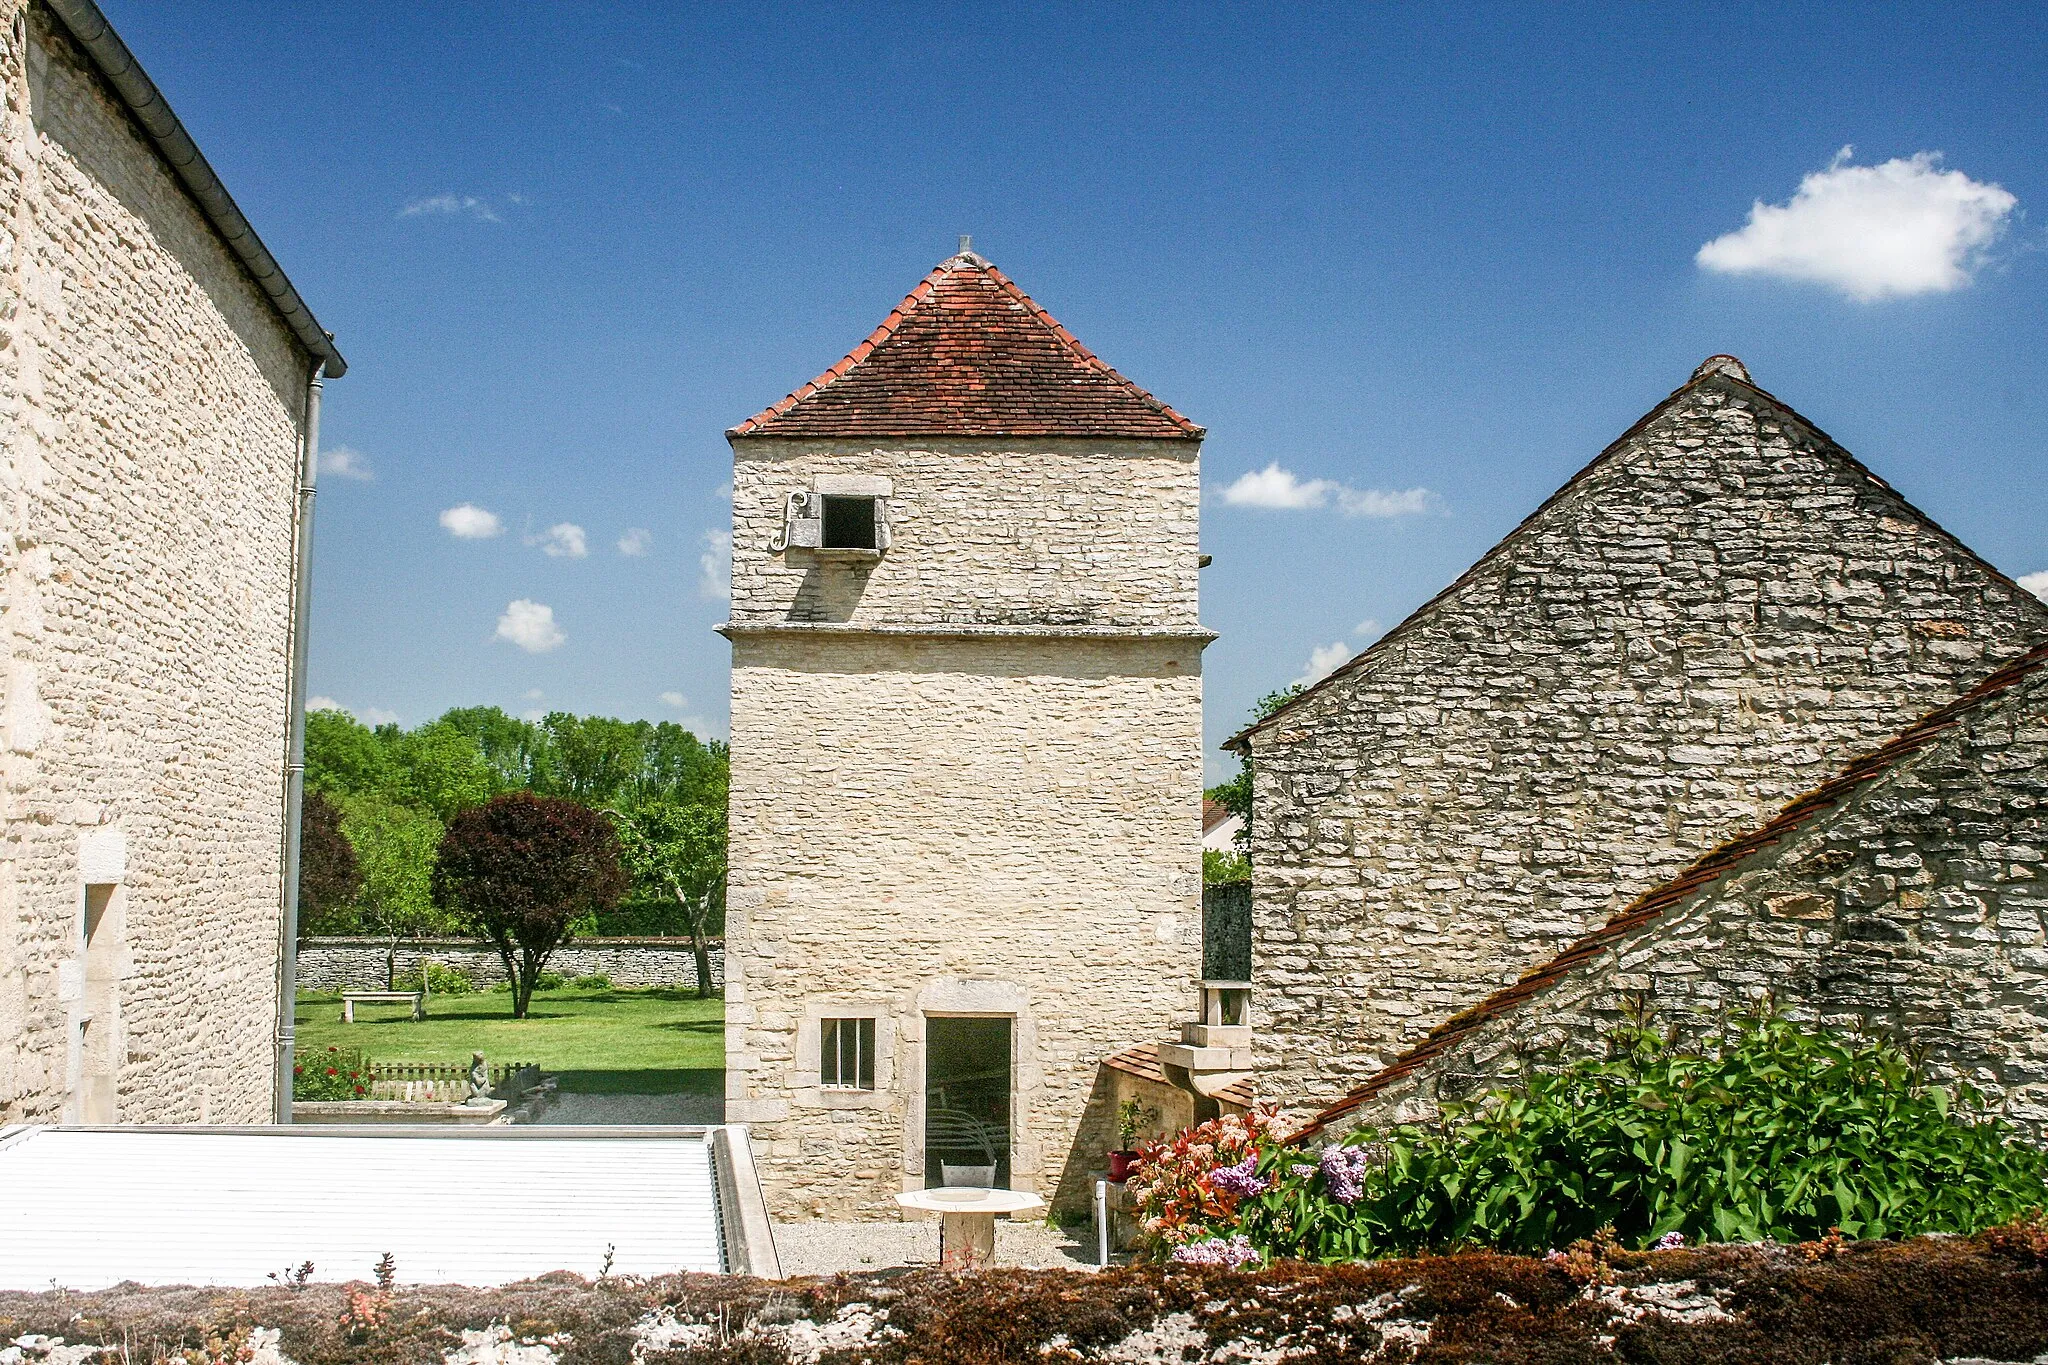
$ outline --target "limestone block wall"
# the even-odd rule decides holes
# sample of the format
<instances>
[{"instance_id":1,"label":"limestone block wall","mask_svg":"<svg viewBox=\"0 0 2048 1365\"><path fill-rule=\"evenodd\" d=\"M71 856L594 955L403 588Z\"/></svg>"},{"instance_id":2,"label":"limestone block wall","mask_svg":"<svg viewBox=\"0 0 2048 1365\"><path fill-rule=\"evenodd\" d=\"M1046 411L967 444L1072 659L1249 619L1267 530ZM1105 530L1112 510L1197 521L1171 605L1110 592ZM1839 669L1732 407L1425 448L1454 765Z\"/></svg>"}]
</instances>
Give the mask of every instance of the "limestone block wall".
<instances>
[{"instance_id":1,"label":"limestone block wall","mask_svg":"<svg viewBox=\"0 0 2048 1365\"><path fill-rule=\"evenodd\" d=\"M1463 1098L1560 1057L1592 1055L1632 1001L1647 998L1659 1023L1702 1033L1731 1008L1749 1006L1766 992L1793 1017L1882 1034L1924 1054L1935 1076L1968 1080L2039 1137L2048 1137L2048 854L2048 679L2037 674L2022 690L1788 839L1769 846L1519 1009L1501 1015L1361 1108L1353 1122L1428 1117L1443 1099Z\"/></svg>"},{"instance_id":2,"label":"limestone block wall","mask_svg":"<svg viewBox=\"0 0 2048 1365\"><path fill-rule=\"evenodd\" d=\"M1991 570L1805 423L1746 383L1713 376L1692 386L1580 477L1452 588L1271 728L1255 734L1255 1016L1265 1067L1257 1088L1301 1114L1371 1075L1429 1028L1484 997L1707 849L1826 778L1847 756L1872 749L2048 633L2048 608Z\"/></svg>"},{"instance_id":3,"label":"limestone block wall","mask_svg":"<svg viewBox=\"0 0 2048 1365\"><path fill-rule=\"evenodd\" d=\"M620 987L673 986L694 989L697 983L694 952L688 938L579 939L551 954L547 968L568 977L602 973ZM297 958L297 988L310 991L377 990L385 989L388 941L362 937L317 937L301 943ZM412 972L423 959L466 973L481 989L506 980L502 961L491 945L468 939L405 940L396 947L395 970L400 976ZM714 939L707 945L713 987L723 987L724 942Z\"/></svg>"},{"instance_id":4,"label":"limestone block wall","mask_svg":"<svg viewBox=\"0 0 2048 1365\"><path fill-rule=\"evenodd\" d=\"M896 1217L895 1192L923 1186L923 1026L931 1013L1014 1014L1013 1184L1074 1205L1114 1140L1103 1057L1160 1035L1195 1008L1200 957L1200 641L1181 639L929 639L868 635L822 641L786 634L735 639L727 1009L728 1119L751 1124L769 1200L779 1216ZM817 1051L821 1018L874 1016L880 1052L874 1092L820 1089Z\"/></svg>"},{"instance_id":5,"label":"limestone block wall","mask_svg":"<svg viewBox=\"0 0 2048 1365\"><path fill-rule=\"evenodd\" d=\"M1042 440L991 451L987 442L924 442L914 448L827 447L783 440L735 439L732 622L742 624L789 620L893 625L1196 627L1199 490L1196 442ZM789 492L808 490L819 475L862 475L891 479L889 510L895 534L890 552L868 565L837 564L803 549L774 555Z\"/></svg>"},{"instance_id":6,"label":"limestone block wall","mask_svg":"<svg viewBox=\"0 0 2048 1365\"><path fill-rule=\"evenodd\" d=\"M7 0L0 21L0 579L4 754L0 752L0 1122L112 1116L122 1120L248 1122L267 1118L272 1077L295 483L309 361L128 119L41 10ZM116 887L103 921L118 940L87 957L82 941L88 882ZM80 1113L76 1093L95 1074L107 1080L94 1112Z\"/></svg>"}]
</instances>

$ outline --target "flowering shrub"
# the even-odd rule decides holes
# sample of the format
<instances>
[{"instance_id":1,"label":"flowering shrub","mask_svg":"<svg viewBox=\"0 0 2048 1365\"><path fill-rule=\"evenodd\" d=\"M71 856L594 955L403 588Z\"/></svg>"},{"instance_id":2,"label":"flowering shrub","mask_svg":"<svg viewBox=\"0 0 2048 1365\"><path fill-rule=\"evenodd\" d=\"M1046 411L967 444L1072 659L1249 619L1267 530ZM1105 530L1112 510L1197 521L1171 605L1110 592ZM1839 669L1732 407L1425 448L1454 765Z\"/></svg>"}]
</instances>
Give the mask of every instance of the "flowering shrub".
<instances>
[{"instance_id":1,"label":"flowering shrub","mask_svg":"<svg viewBox=\"0 0 2048 1365\"><path fill-rule=\"evenodd\" d=\"M1144 1236L1160 1251L1212 1238L1220 1232L1234 1231L1240 1202L1269 1188L1270 1180L1255 1173L1258 1156L1275 1148L1280 1138L1270 1112L1256 1111L1244 1116L1230 1115L1189 1128L1167 1141L1142 1143L1140 1168L1130 1185Z\"/></svg>"},{"instance_id":2,"label":"flowering shrub","mask_svg":"<svg viewBox=\"0 0 2048 1365\"><path fill-rule=\"evenodd\" d=\"M1266 1119L1205 1124L1152 1152L1137 1187L1143 1231L1159 1256L1241 1238L1269 1257L1340 1261L1471 1245L1535 1254L1603 1235L1634 1249L1735 1241L1814 1241L1835 1230L1852 1238L1895 1237L1925 1232L1973 1233L2048 1205L2048 1154L2025 1140L1968 1086L1930 1086L1890 1044L1810 1031L1768 1012L1738 1020L1690 1049L1638 1022L1615 1032L1608 1057L1582 1060L1447 1112L1443 1124L1357 1132L1317 1155L1282 1144Z\"/></svg>"},{"instance_id":3,"label":"flowering shrub","mask_svg":"<svg viewBox=\"0 0 2048 1365\"><path fill-rule=\"evenodd\" d=\"M369 1098L373 1077L371 1067L361 1050L330 1047L323 1052L305 1056L294 1063L292 1097L296 1101L344 1101Z\"/></svg>"}]
</instances>

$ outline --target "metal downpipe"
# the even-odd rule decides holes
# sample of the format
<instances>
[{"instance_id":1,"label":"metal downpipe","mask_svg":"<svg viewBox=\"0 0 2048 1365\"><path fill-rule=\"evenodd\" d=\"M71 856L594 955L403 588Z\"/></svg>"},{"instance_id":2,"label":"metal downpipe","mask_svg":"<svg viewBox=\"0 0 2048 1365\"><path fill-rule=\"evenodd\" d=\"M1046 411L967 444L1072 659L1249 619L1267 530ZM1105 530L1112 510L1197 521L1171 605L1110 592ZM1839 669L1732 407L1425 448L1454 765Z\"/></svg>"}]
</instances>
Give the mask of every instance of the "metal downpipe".
<instances>
[{"instance_id":1,"label":"metal downpipe","mask_svg":"<svg viewBox=\"0 0 2048 1365\"><path fill-rule=\"evenodd\" d=\"M305 426L298 483L294 549L294 578L290 638L289 713L284 795L284 834L282 872L274 1122L291 1123L292 1073L295 1044L296 951L299 917L299 880L305 756L305 714L313 524L319 438L323 362L316 357L308 383Z\"/></svg>"}]
</instances>

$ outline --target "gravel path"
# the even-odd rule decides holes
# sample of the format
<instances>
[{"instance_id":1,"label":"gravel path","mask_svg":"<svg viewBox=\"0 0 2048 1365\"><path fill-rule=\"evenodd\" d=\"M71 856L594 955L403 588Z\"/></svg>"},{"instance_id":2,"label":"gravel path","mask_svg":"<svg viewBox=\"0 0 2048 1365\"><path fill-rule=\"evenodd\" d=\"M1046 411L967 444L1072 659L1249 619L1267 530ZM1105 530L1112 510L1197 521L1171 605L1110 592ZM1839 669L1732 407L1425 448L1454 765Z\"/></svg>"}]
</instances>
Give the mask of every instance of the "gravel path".
<instances>
[{"instance_id":1,"label":"gravel path","mask_svg":"<svg viewBox=\"0 0 2048 1365\"><path fill-rule=\"evenodd\" d=\"M869 1222L863 1223L775 1222L774 1235L783 1273L788 1276L817 1275L900 1266L937 1264L940 1225L935 1219L925 1222ZM996 1220L996 1263L1035 1268L1092 1269L1095 1265L1091 1230L1084 1226L1072 1231L1050 1227L1041 1221Z\"/></svg>"}]
</instances>

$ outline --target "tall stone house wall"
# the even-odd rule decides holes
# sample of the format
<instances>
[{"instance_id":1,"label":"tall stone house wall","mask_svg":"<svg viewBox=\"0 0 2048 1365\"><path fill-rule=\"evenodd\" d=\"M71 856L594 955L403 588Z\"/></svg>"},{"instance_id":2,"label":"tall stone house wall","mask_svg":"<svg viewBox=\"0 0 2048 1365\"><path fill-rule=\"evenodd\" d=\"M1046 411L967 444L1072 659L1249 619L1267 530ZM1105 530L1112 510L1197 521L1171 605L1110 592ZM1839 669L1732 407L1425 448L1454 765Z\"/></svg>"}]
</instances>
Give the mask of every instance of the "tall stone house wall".
<instances>
[{"instance_id":1,"label":"tall stone house wall","mask_svg":"<svg viewBox=\"0 0 2048 1365\"><path fill-rule=\"evenodd\" d=\"M1114 1083L1100 1063L1193 1011L1200 958L1201 651L1209 637L1197 621L1198 429L1100 363L982 258L963 253L937 268L859 351L785 402L734 430L731 840L727 930L727 1118L751 1125L770 1206L782 1217L899 1217L893 1194L927 1185L928 1094L946 1111L935 1032L962 1018L1009 1021L1007 1184L1076 1205L1111 1147ZM795 525L823 494L874 498L884 547L867 552L816 546L820 528ZM872 1031L871 1075L828 1075L821 1053L840 1028Z\"/></svg>"},{"instance_id":2,"label":"tall stone house wall","mask_svg":"<svg viewBox=\"0 0 2048 1365\"><path fill-rule=\"evenodd\" d=\"M1258 1092L1303 1113L1382 1068L1432 1026L1485 997L1695 859L2048 635L2048 608L1954 540L1805 419L1751 383L1738 361L1716 356L1435 600L1291 705L1236 740L1254 755L1255 1020L1262 1050Z\"/></svg>"},{"instance_id":3,"label":"tall stone house wall","mask_svg":"<svg viewBox=\"0 0 2048 1365\"><path fill-rule=\"evenodd\" d=\"M0 813L0 1121L265 1121L273 1084L296 492L313 356L70 32L42 5L9 0L0 15L0 625Z\"/></svg>"},{"instance_id":4,"label":"tall stone house wall","mask_svg":"<svg viewBox=\"0 0 2048 1365\"><path fill-rule=\"evenodd\" d=\"M1443 1103L1515 1081L1526 1069L1604 1053L1604 1038L1647 1005L1656 1024L1698 1038L1722 1025L1730 1013L1768 1003L1794 1018L1884 1037L1921 1056L1934 1079L1967 1081L2038 1137L2048 1137L2048 784L2048 646L1999 672L1756 828L1715 850L1515 985L1435 1029L1420 1045L1317 1117L1305 1134L1331 1138L1357 1125L1432 1118Z\"/></svg>"}]
</instances>

